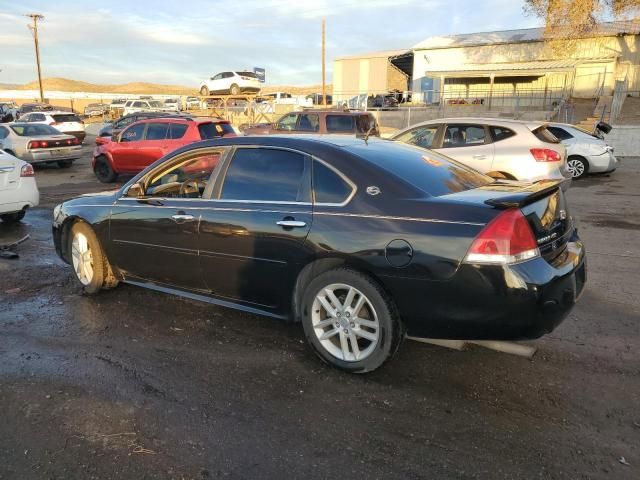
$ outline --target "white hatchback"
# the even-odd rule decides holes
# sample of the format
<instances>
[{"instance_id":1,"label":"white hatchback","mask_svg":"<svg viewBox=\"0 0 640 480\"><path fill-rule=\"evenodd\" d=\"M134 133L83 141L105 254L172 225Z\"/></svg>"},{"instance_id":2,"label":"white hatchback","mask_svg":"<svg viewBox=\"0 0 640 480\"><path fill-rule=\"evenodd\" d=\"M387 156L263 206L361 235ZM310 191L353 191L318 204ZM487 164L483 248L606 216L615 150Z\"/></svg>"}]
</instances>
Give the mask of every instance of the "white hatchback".
<instances>
[{"instance_id":1,"label":"white hatchback","mask_svg":"<svg viewBox=\"0 0 640 480\"><path fill-rule=\"evenodd\" d=\"M39 202L39 193L36 182L34 170L32 165L11 155L0 149L0 218L3 222L7 223L20 221L24 216L28 208L36 207Z\"/></svg>"},{"instance_id":2,"label":"white hatchback","mask_svg":"<svg viewBox=\"0 0 640 480\"><path fill-rule=\"evenodd\" d=\"M618 161L614 154L614 149L606 143L604 139L597 135L589 132L573 125L560 123L551 123L548 127L549 131L561 141L566 146L568 155L567 164L568 171L574 179L580 178L590 173L606 173L613 172L618 167Z\"/></svg>"},{"instance_id":3,"label":"white hatchback","mask_svg":"<svg viewBox=\"0 0 640 480\"><path fill-rule=\"evenodd\" d=\"M563 180L570 177L566 163L566 147L548 130L546 122L530 122L492 118L445 118L424 122L402 130L390 137L394 140L434 150L450 157L478 171L495 177L527 181L536 181L546 179Z\"/></svg>"},{"instance_id":4,"label":"white hatchback","mask_svg":"<svg viewBox=\"0 0 640 480\"><path fill-rule=\"evenodd\" d=\"M84 123L77 114L72 112L60 111L47 111L43 112L33 112L20 116L20 123L37 123L49 125L53 127L60 132L65 134L75 136L81 144L86 136L85 127Z\"/></svg>"}]
</instances>

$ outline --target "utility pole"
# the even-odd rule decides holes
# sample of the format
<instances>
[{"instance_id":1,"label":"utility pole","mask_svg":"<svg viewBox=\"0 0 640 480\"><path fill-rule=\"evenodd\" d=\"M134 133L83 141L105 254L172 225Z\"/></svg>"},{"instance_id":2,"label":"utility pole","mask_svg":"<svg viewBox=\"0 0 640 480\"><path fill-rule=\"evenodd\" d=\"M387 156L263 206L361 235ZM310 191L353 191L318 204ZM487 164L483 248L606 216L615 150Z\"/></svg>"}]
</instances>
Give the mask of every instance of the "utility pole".
<instances>
[{"instance_id":1,"label":"utility pole","mask_svg":"<svg viewBox=\"0 0 640 480\"><path fill-rule=\"evenodd\" d=\"M29 25L29 27L32 32L34 38L37 69L39 87L40 97L40 101L44 103L44 98L42 82L40 62L40 57L38 37L38 26L37 22L44 19L44 15L32 13L32 14L25 15L33 20L33 25Z\"/></svg>"},{"instance_id":2,"label":"utility pole","mask_svg":"<svg viewBox=\"0 0 640 480\"><path fill-rule=\"evenodd\" d=\"M325 74L325 19L323 16L322 21L322 77L322 105L326 105L326 97Z\"/></svg>"}]
</instances>

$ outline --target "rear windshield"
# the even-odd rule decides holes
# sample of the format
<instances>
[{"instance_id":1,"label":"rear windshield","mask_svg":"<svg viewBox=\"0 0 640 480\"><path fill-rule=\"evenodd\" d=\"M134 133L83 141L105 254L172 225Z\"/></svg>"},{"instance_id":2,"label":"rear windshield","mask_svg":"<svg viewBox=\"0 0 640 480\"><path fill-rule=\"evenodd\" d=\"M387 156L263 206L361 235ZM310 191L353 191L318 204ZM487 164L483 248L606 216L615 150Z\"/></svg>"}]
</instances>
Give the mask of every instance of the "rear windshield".
<instances>
[{"instance_id":1,"label":"rear windshield","mask_svg":"<svg viewBox=\"0 0 640 480\"><path fill-rule=\"evenodd\" d=\"M29 137L34 136L57 135L61 134L61 132L54 128L48 125L42 124L16 124L11 126L12 130L19 136L25 136Z\"/></svg>"},{"instance_id":2,"label":"rear windshield","mask_svg":"<svg viewBox=\"0 0 640 480\"><path fill-rule=\"evenodd\" d=\"M203 123L198 126L199 132L202 139L210 139L225 136L223 135L231 134L235 133L232 126L228 123Z\"/></svg>"},{"instance_id":3,"label":"rear windshield","mask_svg":"<svg viewBox=\"0 0 640 480\"><path fill-rule=\"evenodd\" d=\"M66 122L81 122L80 118L77 115L73 114L56 114L52 115L52 117L55 121L59 123ZM94 104L94 106L98 106L98 104Z\"/></svg>"},{"instance_id":4,"label":"rear windshield","mask_svg":"<svg viewBox=\"0 0 640 480\"><path fill-rule=\"evenodd\" d=\"M252 78L258 78L256 74L253 72L244 71L235 72L238 74L238 75Z\"/></svg>"},{"instance_id":5,"label":"rear windshield","mask_svg":"<svg viewBox=\"0 0 640 480\"><path fill-rule=\"evenodd\" d=\"M349 151L367 160L407 183L432 196L438 196L450 194L477 188L493 183L493 179L465 166L446 156L424 149L391 141L377 141L374 148L369 148L364 141L361 145L347 147Z\"/></svg>"},{"instance_id":6,"label":"rear windshield","mask_svg":"<svg viewBox=\"0 0 640 480\"><path fill-rule=\"evenodd\" d=\"M546 143L557 144L561 142L548 130L546 126L542 126L537 128L532 131L532 132L538 139Z\"/></svg>"}]
</instances>

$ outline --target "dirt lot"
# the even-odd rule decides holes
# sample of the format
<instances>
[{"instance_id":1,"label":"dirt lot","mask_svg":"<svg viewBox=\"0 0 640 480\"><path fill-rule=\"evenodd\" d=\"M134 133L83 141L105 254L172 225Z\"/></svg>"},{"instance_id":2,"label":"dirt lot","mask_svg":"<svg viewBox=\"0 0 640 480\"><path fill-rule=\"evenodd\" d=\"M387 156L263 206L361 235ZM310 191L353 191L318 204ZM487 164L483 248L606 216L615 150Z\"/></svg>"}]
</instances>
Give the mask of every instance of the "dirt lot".
<instances>
[{"instance_id":1,"label":"dirt lot","mask_svg":"<svg viewBox=\"0 0 640 480\"><path fill-rule=\"evenodd\" d=\"M461 352L406 341L394 362L368 376L347 375L322 365L304 345L301 327L126 286L93 297L82 295L70 269L55 256L50 233L51 209L61 200L80 193L102 189L88 169L88 155L70 169L43 168L36 171L44 203L15 228L0 224L0 240L31 233L31 240L19 247L20 260L0 260L0 479L303 478L556 479L639 479L640 471L640 158L627 158L615 174L576 182L568 194L589 252L589 286L573 313L553 334L535 343L540 349L532 361L479 348Z\"/></svg>"}]
</instances>

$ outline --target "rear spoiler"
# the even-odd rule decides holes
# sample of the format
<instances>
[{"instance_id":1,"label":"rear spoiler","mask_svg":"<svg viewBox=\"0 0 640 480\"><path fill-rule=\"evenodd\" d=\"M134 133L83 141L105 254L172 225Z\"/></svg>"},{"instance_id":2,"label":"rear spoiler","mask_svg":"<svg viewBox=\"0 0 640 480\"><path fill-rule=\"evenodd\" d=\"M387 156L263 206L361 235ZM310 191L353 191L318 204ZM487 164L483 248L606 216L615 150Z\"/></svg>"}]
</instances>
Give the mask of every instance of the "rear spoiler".
<instances>
[{"instance_id":1,"label":"rear spoiler","mask_svg":"<svg viewBox=\"0 0 640 480\"><path fill-rule=\"evenodd\" d=\"M542 180L529 184L524 185L521 189L513 191L513 183L511 183L511 187L506 195L486 200L484 203L499 209L517 208L521 208L549 195L554 192L562 188L563 185L571 181L570 179L563 180ZM500 181L490 185L494 188Z\"/></svg>"}]
</instances>

